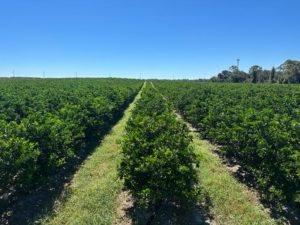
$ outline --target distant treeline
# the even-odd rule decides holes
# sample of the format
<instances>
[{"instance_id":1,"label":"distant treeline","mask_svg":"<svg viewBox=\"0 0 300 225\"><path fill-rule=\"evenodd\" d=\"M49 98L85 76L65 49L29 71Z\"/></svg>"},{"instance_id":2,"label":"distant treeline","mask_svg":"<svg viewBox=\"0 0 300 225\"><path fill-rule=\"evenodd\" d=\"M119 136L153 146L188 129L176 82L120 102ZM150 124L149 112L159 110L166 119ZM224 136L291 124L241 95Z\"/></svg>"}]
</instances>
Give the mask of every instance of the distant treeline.
<instances>
[{"instance_id":1,"label":"distant treeline","mask_svg":"<svg viewBox=\"0 0 300 225\"><path fill-rule=\"evenodd\" d=\"M213 82L229 82L240 83L244 82L253 83L289 83L291 84L296 83L300 83L300 61L294 60L287 60L277 68L274 67L270 70L263 69L261 66L255 65L249 69L248 73L240 70L237 66L231 66L228 70L224 70L216 76L215 76L210 79Z\"/></svg>"}]
</instances>

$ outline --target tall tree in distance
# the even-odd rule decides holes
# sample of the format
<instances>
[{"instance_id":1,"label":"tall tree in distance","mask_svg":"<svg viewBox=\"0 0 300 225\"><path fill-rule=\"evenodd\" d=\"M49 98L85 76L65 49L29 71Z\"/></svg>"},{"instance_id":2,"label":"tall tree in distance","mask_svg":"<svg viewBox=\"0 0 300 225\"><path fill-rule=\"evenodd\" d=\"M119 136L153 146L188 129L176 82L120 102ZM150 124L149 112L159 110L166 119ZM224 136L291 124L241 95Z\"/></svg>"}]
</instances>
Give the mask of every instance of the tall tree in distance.
<instances>
[{"instance_id":1,"label":"tall tree in distance","mask_svg":"<svg viewBox=\"0 0 300 225\"><path fill-rule=\"evenodd\" d=\"M276 71L274 67L272 67L270 75L270 83L275 83L275 77Z\"/></svg>"},{"instance_id":2,"label":"tall tree in distance","mask_svg":"<svg viewBox=\"0 0 300 225\"><path fill-rule=\"evenodd\" d=\"M294 60L287 60L277 68L279 69L279 70L282 74L282 83L300 83L300 61Z\"/></svg>"},{"instance_id":3,"label":"tall tree in distance","mask_svg":"<svg viewBox=\"0 0 300 225\"><path fill-rule=\"evenodd\" d=\"M262 67L258 66L259 65L256 65L252 66L249 70L249 75L251 80L252 78L252 83L258 83L259 81L260 75L262 71Z\"/></svg>"}]
</instances>

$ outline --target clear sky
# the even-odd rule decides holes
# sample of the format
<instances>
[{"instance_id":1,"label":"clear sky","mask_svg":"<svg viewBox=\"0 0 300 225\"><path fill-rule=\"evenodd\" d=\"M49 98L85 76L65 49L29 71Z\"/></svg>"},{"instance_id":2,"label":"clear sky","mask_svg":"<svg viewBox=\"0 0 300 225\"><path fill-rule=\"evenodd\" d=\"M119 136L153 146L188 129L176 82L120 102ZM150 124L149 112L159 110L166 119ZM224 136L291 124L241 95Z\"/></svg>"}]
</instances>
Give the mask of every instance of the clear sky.
<instances>
[{"instance_id":1,"label":"clear sky","mask_svg":"<svg viewBox=\"0 0 300 225\"><path fill-rule=\"evenodd\" d=\"M30 75L35 76L42 76L44 71L46 77L73 76L94 76L132 77L153 78L207 78L236 63L236 59L240 58L240 69L247 70L252 64L258 64L267 69L280 65L286 58L300 60L300 0L294 0L178 0L0 0L0 76L11 76L14 69L16 76Z\"/></svg>"}]
</instances>

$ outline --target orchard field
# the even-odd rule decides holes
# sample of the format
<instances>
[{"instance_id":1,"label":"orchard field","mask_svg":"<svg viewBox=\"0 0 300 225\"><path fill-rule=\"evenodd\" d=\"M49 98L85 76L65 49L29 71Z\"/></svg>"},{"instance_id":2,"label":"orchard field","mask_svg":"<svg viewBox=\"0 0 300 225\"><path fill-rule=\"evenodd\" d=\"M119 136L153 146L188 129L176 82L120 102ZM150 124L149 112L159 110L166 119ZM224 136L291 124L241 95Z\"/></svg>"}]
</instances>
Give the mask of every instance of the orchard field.
<instances>
[{"instance_id":1,"label":"orchard field","mask_svg":"<svg viewBox=\"0 0 300 225\"><path fill-rule=\"evenodd\" d=\"M141 224L240 224L297 224L299 220L300 184L300 87L296 85L262 84L222 84L185 81L146 81L126 79L100 79L0 79L0 191L1 223L6 224ZM43 203L37 206L42 209L39 213L28 213L28 208L35 212L34 201L25 204L22 200L25 196L35 196L33 190L38 189L54 176L74 164L76 168L67 183L60 184L62 192L52 200L51 207L43 207ZM226 161L236 165L248 176L242 182L227 168ZM101 140L98 147L91 150L89 146L96 140ZM54 185L50 189L59 188Z\"/></svg>"},{"instance_id":2,"label":"orchard field","mask_svg":"<svg viewBox=\"0 0 300 225\"><path fill-rule=\"evenodd\" d=\"M26 193L42 184L47 182L48 178L86 154L88 144L106 134L110 128L141 88L142 82L138 81L121 79L9 79L0 79L0 193L1 197L0 204L3 207L13 200L14 194L22 192Z\"/></svg>"},{"instance_id":3,"label":"orchard field","mask_svg":"<svg viewBox=\"0 0 300 225\"><path fill-rule=\"evenodd\" d=\"M280 202L295 204L299 204L300 200L300 89L299 85L273 85L263 84L259 85L243 84L218 84L182 82L155 82L156 85L163 95L167 97L182 116L194 126L200 129L203 136L215 143L221 145L220 150L222 154L235 161L254 177L255 186L259 187L264 193L263 197L267 200L277 204L280 206Z\"/></svg>"}]
</instances>

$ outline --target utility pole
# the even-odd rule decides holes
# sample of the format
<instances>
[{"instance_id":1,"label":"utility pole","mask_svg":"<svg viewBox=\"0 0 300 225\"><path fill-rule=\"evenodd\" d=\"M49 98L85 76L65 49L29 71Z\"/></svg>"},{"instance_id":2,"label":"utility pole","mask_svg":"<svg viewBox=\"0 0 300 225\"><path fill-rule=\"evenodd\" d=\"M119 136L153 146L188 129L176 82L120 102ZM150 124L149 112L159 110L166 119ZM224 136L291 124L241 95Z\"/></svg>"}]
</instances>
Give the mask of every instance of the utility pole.
<instances>
[{"instance_id":1,"label":"utility pole","mask_svg":"<svg viewBox=\"0 0 300 225\"><path fill-rule=\"evenodd\" d=\"M12 76L14 79L15 75L15 70L13 70L12 72Z\"/></svg>"}]
</instances>

